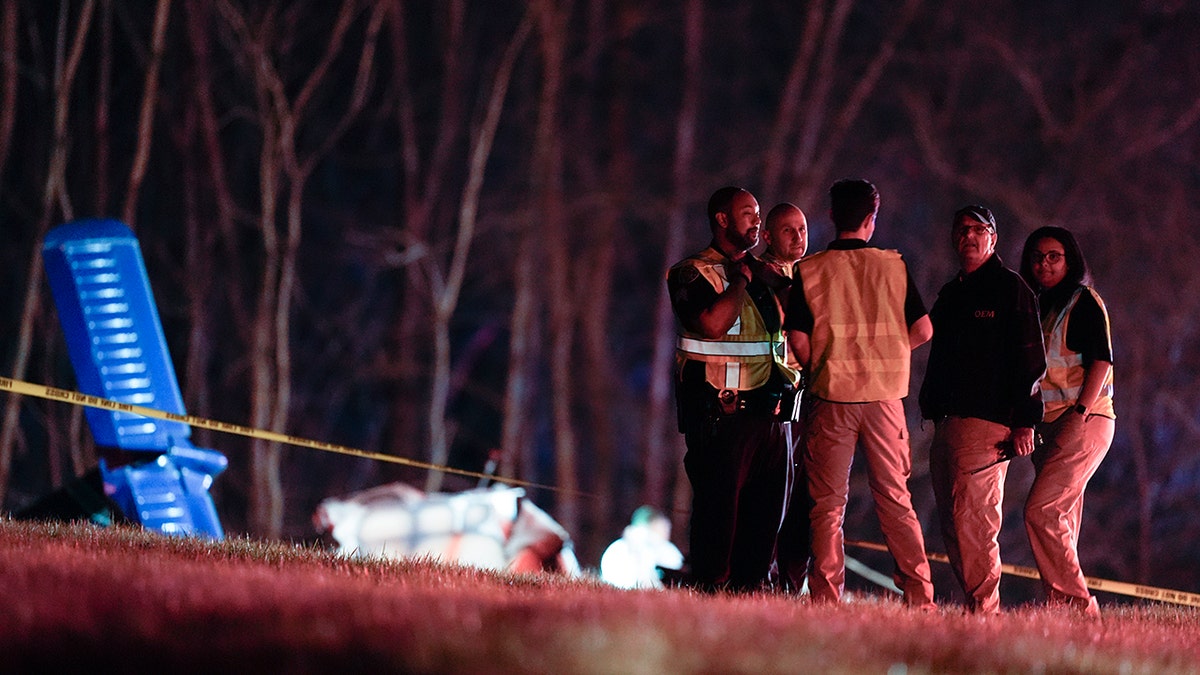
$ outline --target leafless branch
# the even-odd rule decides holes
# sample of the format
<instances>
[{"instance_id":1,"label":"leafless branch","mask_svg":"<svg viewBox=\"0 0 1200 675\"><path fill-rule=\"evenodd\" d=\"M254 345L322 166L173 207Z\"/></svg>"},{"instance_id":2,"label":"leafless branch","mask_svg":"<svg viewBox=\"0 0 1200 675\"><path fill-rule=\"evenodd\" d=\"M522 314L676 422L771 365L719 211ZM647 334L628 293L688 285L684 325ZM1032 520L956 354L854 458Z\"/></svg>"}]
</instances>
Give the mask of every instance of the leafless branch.
<instances>
[{"instance_id":1,"label":"leafless branch","mask_svg":"<svg viewBox=\"0 0 1200 675\"><path fill-rule=\"evenodd\" d=\"M139 115L138 130L138 141L125 197L123 219L131 228L135 227L135 218L139 193L147 168L150 150L153 138L154 120L154 112L158 98L158 75L160 71L166 37L167 22L171 4L170 0L158 0L156 8L153 32L151 56L147 70Z\"/></svg>"}]
</instances>

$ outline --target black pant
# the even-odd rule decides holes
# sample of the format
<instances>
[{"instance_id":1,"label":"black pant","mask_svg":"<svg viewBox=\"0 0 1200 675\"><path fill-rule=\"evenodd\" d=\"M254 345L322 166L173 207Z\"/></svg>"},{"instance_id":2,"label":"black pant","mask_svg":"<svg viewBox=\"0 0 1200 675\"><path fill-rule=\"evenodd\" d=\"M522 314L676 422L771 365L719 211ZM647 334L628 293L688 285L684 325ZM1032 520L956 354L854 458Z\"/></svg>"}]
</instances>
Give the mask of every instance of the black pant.
<instances>
[{"instance_id":1,"label":"black pant","mask_svg":"<svg viewBox=\"0 0 1200 675\"><path fill-rule=\"evenodd\" d=\"M790 494L784 519L779 532L776 548L776 560L779 584L782 590L798 594L806 581L811 555L811 537L810 512L814 504L809 491L803 461L803 441L801 437L802 423L791 423L791 434L793 445L791 455L794 473L790 478Z\"/></svg>"},{"instance_id":2,"label":"black pant","mask_svg":"<svg viewBox=\"0 0 1200 675\"><path fill-rule=\"evenodd\" d=\"M780 422L773 413L742 411L727 415L709 414L694 432L684 434L687 447L684 463L693 493L689 557L693 582L700 586L738 590L757 590L767 581L782 513L787 473L787 450Z\"/></svg>"}]
</instances>

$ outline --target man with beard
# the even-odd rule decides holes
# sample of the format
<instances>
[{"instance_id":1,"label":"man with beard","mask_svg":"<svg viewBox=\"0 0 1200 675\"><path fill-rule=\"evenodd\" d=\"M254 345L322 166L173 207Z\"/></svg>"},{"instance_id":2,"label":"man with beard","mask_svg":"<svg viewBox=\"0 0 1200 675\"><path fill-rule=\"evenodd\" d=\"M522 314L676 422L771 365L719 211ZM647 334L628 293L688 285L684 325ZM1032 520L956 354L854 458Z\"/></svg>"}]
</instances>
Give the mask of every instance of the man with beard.
<instances>
[{"instance_id":1,"label":"man with beard","mask_svg":"<svg viewBox=\"0 0 1200 675\"><path fill-rule=\"evenodd\" d=\"M680 328L675 379L680 428L688 448L683 462L694 494L689 536L690 582L701 590L754 591L766 584L785 497L787 449L781 423L781 403L799 381L799 374L786 363L780 306L772 287L779 279L748 254L759 242L761 219L758 201L746 189L730 186L715 191L707 207L712 240L710 246L674 265L667 274L668 291Z\"/></svg>"},{"instance_id":2,"label":"man with beard","mask_svg":"<svg viewBox=\"0 0 1200 675\"><path fill-rule=\"evenodd\" d=\"M930 452L930 468L944 543L953 570L964 591L971 611L994 614L1000 610L999 588L1001 565L998 538L1001 527L1005 457L1030 455L1034 449L1034 427L1042 421L1043 407L1039 381L1047 369L1038 308L1034 294L1018 274L1004 266L995 250L998 235L994 217L988 208L971 204L957 211L952 222L952 240L962 268L942 289L930 313L934 331L929 360L919 399L923 417L935 421L935 433Z\"/></svg>"}]
</instances>

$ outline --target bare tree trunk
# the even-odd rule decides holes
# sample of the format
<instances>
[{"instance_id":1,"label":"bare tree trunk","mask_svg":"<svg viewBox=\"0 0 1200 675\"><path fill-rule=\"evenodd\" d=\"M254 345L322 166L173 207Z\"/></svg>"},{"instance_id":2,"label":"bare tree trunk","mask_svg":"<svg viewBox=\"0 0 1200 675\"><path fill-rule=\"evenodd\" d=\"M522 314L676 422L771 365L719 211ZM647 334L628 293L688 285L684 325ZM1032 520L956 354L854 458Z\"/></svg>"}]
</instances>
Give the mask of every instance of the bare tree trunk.
<instances>
[{"instance_id":1,"label":"bare tree trunk","mask_svg":"<svg viewBox=\"0 0 1200 675\"><path fill-rule=\"evenodd\" d=\"M94 442L90 434L84 430L84 409L80 406L72 406L69 414L68 429L68 437L72 450L71 455L73 463L73 475L80 476L96 465L97 461Z\"/></svg>"},{"instance_id":2,"label":"bare tree trunk","mask_svg":"<svg viewBox=\"0 0 1200 675\"><path fill-rule=\"evenodd\" d=\"M220 2L217 6L220 14L236 35L255 83L256 106L262 132L258 166L258 228L263 248L257 298L250 324L249 361L250 365L249 426L267 429L272 420L276 379L271 349L274 345L274 311L277 301L279 270L282 264L282 253L277 230L277 210L280 199L280 184L283 163L281 129L286 120L280 119L274 92L274 68L264 45L258 42L242 13L229 2ZM251 446L249 529L262 536L269 536L274 527L273 515L279 489L271 442L253 438ZM194 35L193 46L198 42Z\"/></svg>"},{"instance_id":3,"label":"bare tree trunk","mask_svg":"<svg viewBox=\"0 0 1200 675\"><path fill-rule=\"evenodd\" d=\"M240 35L254 73L258 112L260 116L262 135L259 164L259 212L258 227L263 247L263 260L252 326L250 353L251 386L250 399L250 425L256 428L271 429L275 411L278 377L273 350L276 346L275 319L279 296L279 279L284 262L284 245L279 238L277 209L282 198L283 145L291 123L286 110L280 110L274 70L266 46L256 41L238 10L228 3L221 3L222 13ZM249 523L252 531L263 537L272 537L278 531L277 518L282 502L282 491L278 478L278 444L255 438L251 446L251 482Z\"/></svg>"},{"instance_id":4,"label":"bare tree trunk","mask_svg":"<svg viewBox=\"0 0 1200 675\"><path fill-rule=\"evenodd\" d=\"M202 167L204 163L199 136L200 118L203 114L196 106L188 105L183 112L184 116L183 128L178 134L178 144L183 162L183 217L186 244L184 272L189 281L186 285L188 326L189 330L182 377L188 396L187 408L200 416L208 417L210 410L210 386L206 374L212 354L212 343L209 330L211 312L209 300L212 289L211 275L207 271L217 267L216 257L213 253L214 230L204 226L206 214L202 213L200 187L203 183Z\"/></svg>"},{"instance_id":5,"label":"bare tree trunk","mask_svg":"<svg viewBox=\"0 0 1200 675\"><path fill-rule=\"evenodd\" d=\"M188 41L192 56L192 106L198 116L201 137L200 142L207 170L206 176L211 182L211 196L215 210L215 234L222 247L222 254L227 261L237 261L240 256L235 225L238 209L227 176L225 153L221 146L218 115L214 107L212 93L214 86L211 59L211 42L213 7L198 3L185 3ZM236 327L247 327L252 324L249 315L237 294L245 286L239 265L225 265L220 280L227 293L225 307L230 314L231 324ZM188 391L196 396L188 405L202 416L206 416L209 410L207 401L197 392Z\"/></svg>"},{"instance_id":6,"label":"bare tree trunk","mask_svg":"<svg viewBox=\"0 0 1200 675\"><path fill-rule=\"evenodd\" d=\"M378 35L387 7L378 4L371 15L359 59L353 88L346 109L330 129L324 129L317 147L303 158L297 145L300 139L300 127L310 102L329 75L331 65L341 51L357 10L354 1L344 2L325 48L294 99L289 101L282 78L272 62L266 46L256 40L241 14L230 3L222 3L221 10L241 37L253 64L263 135L260 170L261 217L260 224L266 259L255 316L252 352L253 390L251 400L253 425L281 432L287 429L291 404L292 366L290 323L297 276L297 258L302 235L304 189L316 163L332 149L365 104ZM275 539L283 533L284 495L280 474L282 447L279 443L255 440L252 451L251 521L258 534ZM283 192L287 192L283 236L278 232L278 205Z\"/></svg>"},{"instance_id":7,"label":"bare tree trunk","mask_svg":"<svg viewBox=\"0 0 1200 675\"><path fill-rule=\"evenodd\" d=\"M824 40L814 65L816 70L812 79L812 86L804 100L803 123L798 135L797 144L792 150L793 175L806 175L809 170L824 132L824 121L828 114L830 94L833 90L838 69L841 41L845 33L845 25L855 0L834 0L829 21L822 31ZM802 180L802 185L812 182Z\"/></svg>"},{"instance_id":8,"label":"bare tree trunk","mask_svg":"<svg viewBox=\"0 0 1200 675\"><path fill-rule=\"evenodd\" d=\"M98 21L100 32L100 52L97 59L96 74L98 80L95 107L95 169L92 174L95 185L95 200L94 215L106 216L109 192L111 77L112 73L113 47L112 8L111 0L101 0ZM68 448L75 474L79 475L95 464L94 441L83 428L83 410L76 406L71 411L69 426L70 431Z\"/></svg>"},{"instance_id":9,"label":"bare tree trunk","mask_svg":"<svg viewBox=\"0 0 1200 675\"><path fill-rule=\"evenodd\" d=\"M292 364L290 322L297 274L296 265L301 235L303 190L306 176L289 175L287 194L286 227L280 252L278 287L275 305L272 309L272 334L275 338L271 350L274 357L274 382L268 428L277 431L285 431L288 427L291 404ZM265 518L263 534L271 538L279 538L282 533L285 499L280 470L283 457L283 445L271 442L264 449L260 468L265 472L260 478L259 486L266 493L256 495ZM292 123L281 127L285 155L295 138L296 130Z\"/></svg>"},{"instance_id":10,"label":"bare tree trunk","mask_svg":"<svg viewBox=\"0 0 1200 675\"><path fill-rule=\"evenodd\" d=\"M69 53L64 54L67 37L66 17L68 9L66 1L60 3L60 18L57 34L54 91L55 98L53 136L50 161L41 203L41 213L37 227L35 241L29 257L28 276L18 334L17 348L13 366L9 371L15 379L22 379L27 371L35 322L41 306L40 299L43 274L41 263L41 241L55 215L54 207L56 200L62 217L69 220L73 217L69 198L66 193L65 174L70 144L68 117L71 101L71 91L91 24L95 4L94 0L86 0L80 14ZM0 433L0 504L7 490L13 448L18 432L20 396L10 395L5 403L3 423Z\"/></svg>"},{"instance_id":11,"label":"bare tree trunk","mask_svg":"<svg viewBox=\"0 0 1200 675\"><path fill-rule=\"evenodd\" d=\"M276 229L276 209L279 198L279 133L274 122L265 122L263 134L259 176L260 210L259 226L262 238L264 259L253 326L250 360L252 377L250 424L256 428L268 428L272 418L275 388L274 360L271 354L273 344L274 308L277 302L278 276L282 256ZM270 536L279 490L277 476L277 444L255 438L252 445L250 512L251 529L263 536Z\"/></svg>"},{"instance_id":12,"label":"bare tree trunk","mask_svg":"<svg viewBox=\"0 0 1200 675\"><path fill-rule=\"evenodd\" d=\"M531 31L532 21L527 14L507 48L495 75L486 108L485 119L472 145L468 167L468 177L460 204L458 230L446 278L435 285L433 328L435 349L434 368L431 376L429 413L431 464L443 466L448 462L451 441L447 426L447 411L451 394L451 357L450 322L457 306L467 267L470 246L474 238L479 204L485 172L517 57ZM443 472L429 472L425 489L430 492L440 490Z\"/></svg>"},{"instance_id":13,"label":"bare tree trunk","mask_svg":"<svg viewBox=\"0 0 1200 675\"><path fill-rule=\"evenodd\" d=\"M434 139L426 161L422 162L419 131L410 77L405 3L401 0L392 0L389 6L393 60L393 79L400 95L397 116L403 167L403 230L400 235L401 245L416 250L429 244L437 205L446 189L452 166L450 160L461 129L466 126L466 111L463 103L465 90L464 37L466 6L463 0L445 2L445 41L439 122L432 134ZM421 382L430 375L423 366L427 361L422 345L431 341L426 319L435 309L432 289L421 265L409 264L404 271L406 283L394 329L394 347L389 359L397 383L392 421L392 452L399 456L416 457L424 454L418 447L418 439L430 436L422 433L423 413L429 410L420 404Z\"/></svg>"},{"instance_id":14,"label":"bare tree trunk","mask_svg":"<svg viewBox=\"0 0 1200 675\"><path fill-rule=\"evenodd\" d=\"M59 490L63 486L64 468L64 455L69 453L70 439L69 435L63 433L63 425L57 422L65 411L57 407L49 412L45 426L46 436L45 455L50 491ZM45 382L51 369L48 360L44 360L39 378Z\"/></svg>"},{"instance_id":15,"label":"bare tree trunk","mask_svg":"<svg viewBox=\"0 0 1200 675\"><path fill-rule=\"evenodd\" d=\"M514 300L509 325L509 345L501 427L501 460L497 475L532 480L538 479L531 408L537 404L535 394L537 389L536 358L541 351L543 342L541 316L544 300L540 267L531 262L540 259L540 235L537 227L534 206L528 206L529 213L518 216L518 231L519 243L512 267Z\"/></svg>"},{"instance_id":16,"label":"bare tree trunk","mask_svg":"<svg viewBox=\"0 0 1200 675\"><path fill-rule=\"evenodd\" d=\"M152 40L151 58L148 64L139 116L137 146L124 201L124 222L134 229L139 192L148 166L150 149L152 145L154 125L154 112L158 98L158 77L161 67L171 0L158 0L156 8Z\"/></svg>"},{"instance_id":17,"label":"bare tree trunk","mask_svg":"<svg viewBox=\"0 0 1200 675\"><path fill-rule=\"evenodd\" d=\"M637 67L627 43L620 38L635 31L634 14L625 3L606 0L590 0L588 14L588 34L583 65L590 89L589 105L597 109L606 101L605 113L574 116L578 123L570 133L580 139L599 129L607 129L604 145L612 153L607 166L603 166L592 156L577 157L581 174L596 175L586 191L598 194L600 204L581 231L587 234L573 286L576 290L575 305L580 308L582 374L579 385L584 393L580 402L587 410L591 436L585 444L592 463L591 482L583 484L583 489L593 495L583 532L590 532L589 540L582 541L581 551L602 552L613 532L620 532L626 519L629 484L616 479L619 453L615 416L629 408L615 398L619 397L618 374L610 347L613 335L612 296L615 267L622 262L617 259L617 241L628 239L619 232L629 205L635 168L629 142L629 93L620 84L606 81L601 56L612 46L612 68L617 72L631 72ZM610 14L619 18L615 28L608 25Z\"/></svg>"},{"instance_id":18,"label":"bare tree trunk","mask_svg":"<svg viewBox=\"0 0 1200 675\"><path fill-rule=\"evenodd\" d=\"M1148 583L1152 581L1153 549L1152 541L1153 531L1153 511L1157 490L1151 475L1149 454L1146 443L1147 432L1142 429L1153 426L1153 421L1146 418L1139 393L1149 391L1143 375L1147 352L1141 335L1129 336L1132 347L1129 362L1134 366L1126 370L1123 376L1134 395L1125 397L1123 401L1125 405L1121 412L1122 420L1134 430L1130 435L1137 500L1137 525L1135 551L1135 579L1141 583Z\"/></svg>"},{"instance_id":19,"label":"bare tree trunk","mask_svg":"<svg viewBox=\"0 0 1200 675\"><path fill-rule=\"evenodd\" d=\"M231 326L248 327L251 321L238 293L245 285L240 265L231 263L241 257L235 229L237 208L227 176L225 153L221 147L218 116L213 104L213 81L211 51L214 8L198 3L184 3L186 33L191 56L191 93L187 113L193 116L191 174L185 185L185 194L190 192L194 205L186 198L185 224L188 229L188 255L189 279L202 280L188 285L190 334L184 368L186 385L184 393L188 411L203 417L213 417L212 401L214 393L206 373L214 350L210 335L214 329L209 308L221 293L225 293L225 302L221 304ZM212 448L212 431L194 430L196 443ZM201 208L210 201L212 209L201 216ZM207 271L219 267L223 270L218 277ZM199 200L200 186L204 186L205 200Z\"/></svg>"},{"instance_id":20,"label":"bare tree trunk","mask_svg":"<svg viewBox=\"0 0 1200 675\"><path fill-rule=\"evenodd\" d=\"M535 355L541 351L541 324L538 319L542 305L539 268L529 262L538 258L539 239L531 217L521 218L520 243L517 259L513 266L515 298L510 323L508 370L506 378L501 435L502 458L499 475L529 480L536 478L536 467L533 461L531 415L530 408L534 405L535 377Z\"/></svg>"},{"instance_id":21,"label":"bare tree trunk","mask_svg":"<svg viewBox=\"0 0 1200 675\"><path fill-rule=\"evenodd\" d=\"M817 0L809 3L803 32L784 87L773 127L765 151L763 194L780 194L783 170L788 161L792 145L790 141L798 122L813 60L821 43L821 37L825 29L826 12L824 0Z\"/></svg>"},{"instance_id":22,"label":"bare tree trunk","mask_svg":"<svg viewBox=\"0 0 1200 675\"><path fill-rule=\"evenodd\" d=\"M300 135L299 124L316 89L322 85L334 59L343 49L347 32L357 12L355 3L349 0L343 6L322 60L310 75L285 118L291 120L283 129L284 168L289 179L289 198L287 214L287 233L279 284L278 303L275 313L276 399L271 427L280 431L288 428L292 393L292 362L290 322L298 277L297 262L302 233L302 205L307 182L318 162L328 154L345 133L365 105L374 68L375 51L386 8L379 4L371 13L360 50L356 74L345 109L332 126L323 130L321 143L302 159L297 146ZM271 523L270 536L277 537L282 533L284 510L284 496L279 468L282 460L282 446L275 444L272 448L271 466L273 491L270 495ZM275 97L281 110L287 105L280 86Z\"/></svg>"},{"instance_id":23,"label":"bare tree trunk","mask_svg":"<svg viewBox=\"0 0 1200 675\"><path fill-rule=\"evenodd\" d=\"M112 0L101 0L100 35L101 48L96 66L98 79L95 106L95 135L96 143L94 179L95 183L95 212L98 216L107 214L110 190L109 179L110 161L110 117L112 74L113 27L112 14Z\"/></svg>"},{"instance_id":24,"label":"bare tree trunk","mask_svg":"<svg viewBox=\"0 0 1200 675\"><path fill-rule=\"evenodd\" d=\"M889 22L887 34L875 50L864 72L854 78L854 85L845 97L835 103L830 100L839 76L844 76L839 67L839 50L846 31L846 23L854 4L853 0L834 0L830 8L822 1L809 3L802 36L784 87L766 150L763 187L765 194L786 193L802 204L809 204L816 198L819 179L826 176L849 131L877 86L887 65L892 61L899 41L906 33L923 0L908 0L898 11L899 17ZM832 129L827 128L826 122L832 116Z\"/></svg>"},{"instance_id":25,"label":"bare tree trunk","mask_svg":"<svg viewBox=\"0 0 1200 675\"><path fill-rule=\"evenodd\" d=\"M820 187L816 182L819 178L827 176L838 153L842 148L846 138L869 98L873 95L886 68L893 60L900 40L904 37L924 0L907 0L899 10L899 17L889 23L889 30L875 51L865 71L855 79L854 86L839 106L827 106L833 114L832 129L825 130L820 123L804 126L804 141L796 156L793 173L800 178L800 184L792 189L801 195L802 202L812 204ZM836 68L826 69L823 62L821 77L833 79ZM819 120L821 116L810 110L805 120Z\"/></svg>"},{"instance_id":26,"label":"bare tree trunk","mask_svg":"<svg viewBox=\"0 0 1200 675\"><path fill-rule=\"evenodd\" d=\"M18 81L18 61L17 56L19 15L17 2L3 3L0 16L0 86L4 87L0 93L0 178L4 175L12 140L15 121ZM20 399L17 395L10 394L5 397L3 423L0 433L0 504L3 504L9 477L14 444L18 438L17 429ZM27 322L32 325L32 318L26 319L23 315L21 323L21 335L16 356L17 360L11 371L12 377L20 378L26 367L21 354L27 354L29 341L25 336ZM30 281L26 289L26 312L29 312L29 289L37 287L30 268Z\"/></svg>"},{"instance_id":27,"label":"bare tree trunk","mask_svg":"<svg viewBox=\"0 0 1200 675\"><path fill-rule=\"evenodd\" d=\"M552 390L551 403L556 466L556 485L561 489L556 516L568 532L575 531L578 525L576 437L573 418L574 394L574 324L576 313L570 290L570 264L573 254L565 224L562 200L562 152L559 110L562 85L565 74L564 56L568 13L552 0L541 0L536 6L541 38L543 73L533 164L535 201L540 207L540 221L545 229L545 245L547 256L547 285L550 319L550 337L549 364Z\"/></svg>"},{"instance_id":28,"label":"bare tree trunk","mask_svg":"<svg viewBox=\"0 0 1200 675\"><path fill-rule=\"evenodd\" d=\"M0 178L4 173L11 145L16 115L16 107L18 84L18 64L17 60L19 12L18 3L6 1L0 9L0 88L0 153Z\"/></svg>"},{"instance_id":29,"label":"bare tree trunk","mask_svg":"<svg viewBox=\"0 0 1200 675\"><path fill-rule=\"evenodd\" d=\"M682 459L682 443L676 428L673 401L674 358L676 337L675 320L665 285L665 278L660 278L654 325L654 350L651 365L649 404L645 439L647 464L643 502L661 508L668 503L668 484L677 472ZM673 191L668 219L667 237L664 249L664 270L682 258L688 216L687 209L694 186L692 167L695 161L696 131L699 113L701 77L703 61L704 6L702 0L689 0L684 10L684 52L682 99L676 127L676 147L672 173ZM687 483L675 480L677 496Z\"/></svg>"}]
</instances>

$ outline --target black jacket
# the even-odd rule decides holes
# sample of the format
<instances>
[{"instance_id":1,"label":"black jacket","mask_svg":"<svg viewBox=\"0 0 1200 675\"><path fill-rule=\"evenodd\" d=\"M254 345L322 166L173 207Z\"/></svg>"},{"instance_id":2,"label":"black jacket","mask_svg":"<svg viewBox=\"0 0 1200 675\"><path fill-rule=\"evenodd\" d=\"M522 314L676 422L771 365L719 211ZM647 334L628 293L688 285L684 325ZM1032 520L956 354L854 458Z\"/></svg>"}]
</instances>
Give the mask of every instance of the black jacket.
<instances>
[{"instance_id":1,"label":"black jacket","mask_svg":"<svg viewBox=\"0 0 1200 675\"><path fill-rule=\"evenodd\" d=\"M1033 427L1042 420L1043 408L1039 383L1047 368L1036 297L1021 277L1005 267L996 253L979 268L971 274L960 274L941 289L930 313L934 331L928 365L919 398L923 418L936 420L946 416L974 417L1013 427Z\"/></svg>"}]
</instances>

